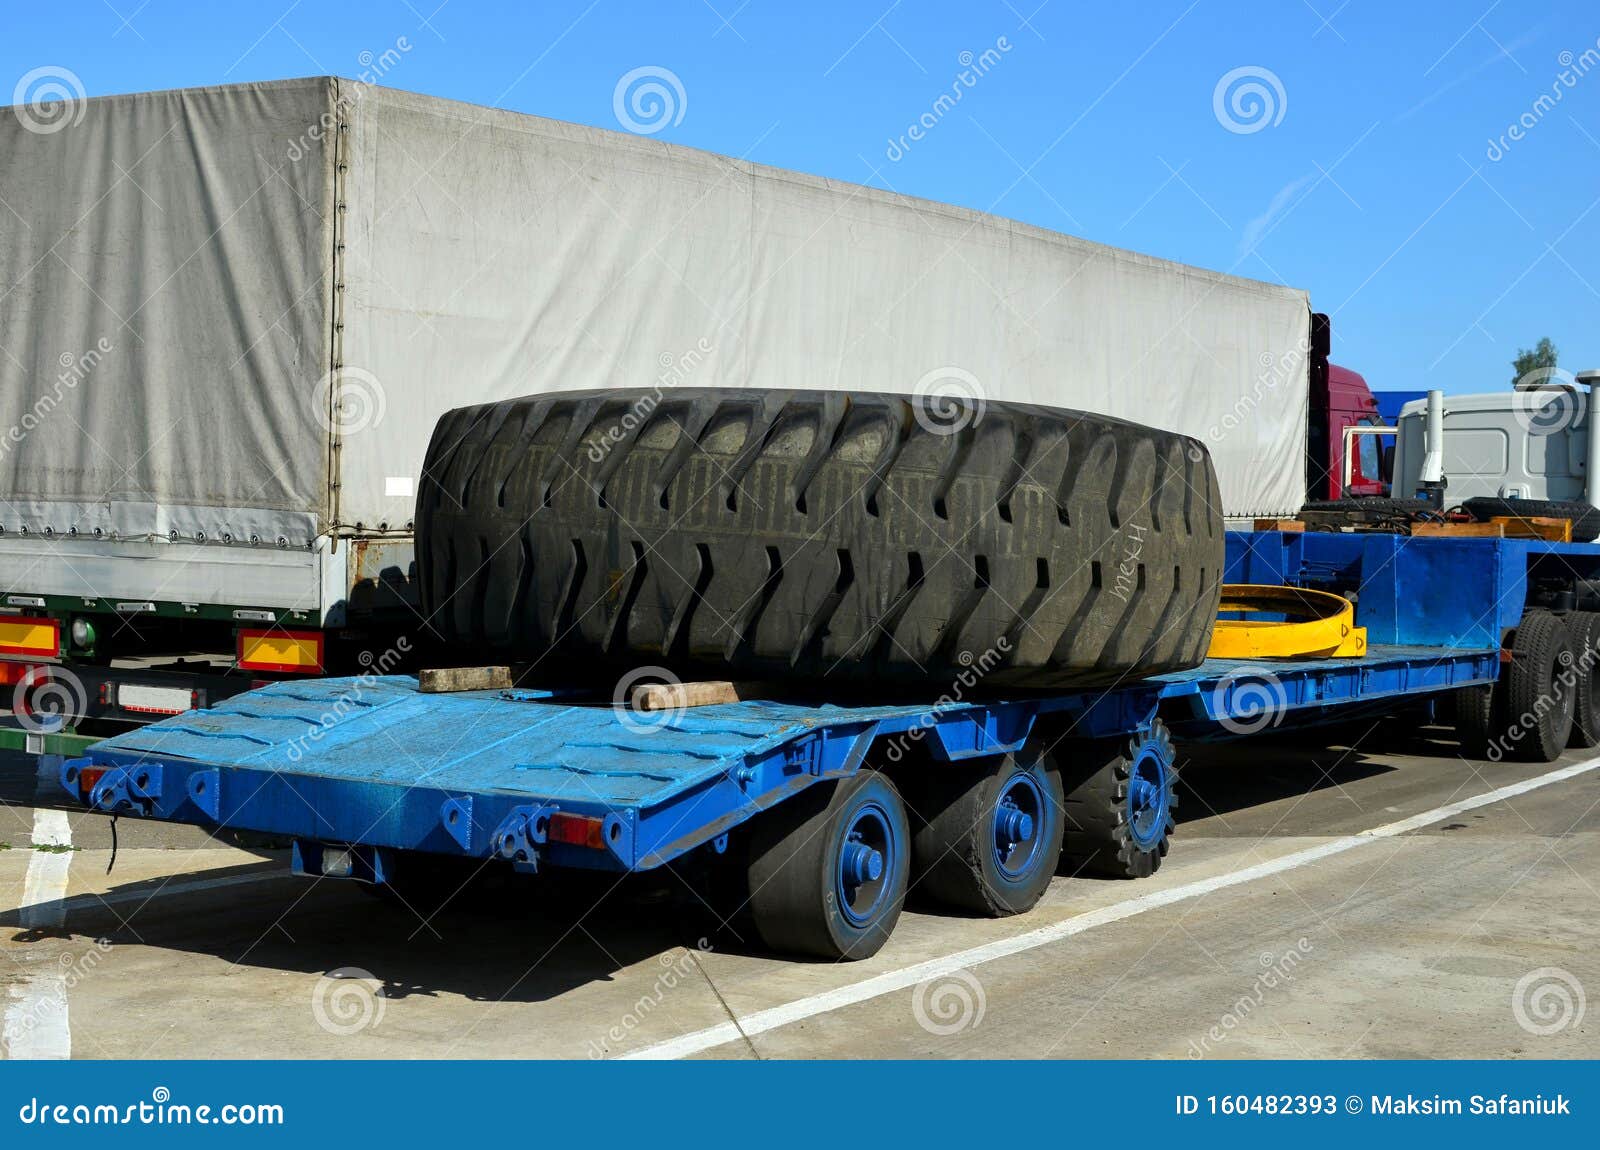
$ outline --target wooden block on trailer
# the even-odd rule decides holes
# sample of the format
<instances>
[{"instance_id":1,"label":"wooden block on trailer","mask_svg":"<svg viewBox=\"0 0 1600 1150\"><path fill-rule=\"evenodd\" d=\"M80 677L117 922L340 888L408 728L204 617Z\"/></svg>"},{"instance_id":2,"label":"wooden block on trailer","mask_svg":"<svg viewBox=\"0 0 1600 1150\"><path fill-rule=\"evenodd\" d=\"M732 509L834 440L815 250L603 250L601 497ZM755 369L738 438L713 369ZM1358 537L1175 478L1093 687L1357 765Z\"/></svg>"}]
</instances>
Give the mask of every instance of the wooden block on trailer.
<instances>
[{"instance_id":1,"label":"wooden block on trailer","mask_svg":"<svg viewBox=\"0 0 1600 1150\"><path fill-rule=\"evenodd\" d=\"M503 665L487 666L424 669L419 672L419 690L423 693L445 693L488 690L508 690L515 685L511 667Z\"/></svg>"},{"instance_id":2,"label":"wooden block on trailer","mask_svg":"<svg viewBox=\"0 0 1600 1150\"><path fill-rule=\"evenodd\" d=\"M1571 520L1551 517L1492 517L1489 523L1501 525L1507 538L1530 538L1561 542L1571 542Z\"/></svg>"},{"instance_id":3,"label":"wooden block on trailer","mask_svg":"<svg viewBox=\"0 0 1600 1150\"><path fill-rule=\"evenodd\" d=\"M1499 538L1505 535L1503 527L1498 521L1485 523L1414 523L1411 530L1412 537L1422 537Z\"/></svg>"},{"instance_id":4,"label":"wooden block on trailer","mask_svg":"<svg viewBox=\"0 0 1600 1150\"><path fill-rule=\"evenodd\" d=\"M1305 532L1306 526L1303 521L1292 519L1278 519L1256 518L1254 522L1254 531Z\"/></svg>"},{"instance_id":5,"label":"wooden block on trailer","mask_svg":"<svg viewBox=\"0 0 1600 1150\"><path fill-rule=\"evenodd\" d=\"M694 681L685 683L662 683L642 684L633 688L629 701L630 708L639 711L655 711L681 709L736 702L769 693L765 684L750 682L716 681Z\"/></svg>"}]
</instances>

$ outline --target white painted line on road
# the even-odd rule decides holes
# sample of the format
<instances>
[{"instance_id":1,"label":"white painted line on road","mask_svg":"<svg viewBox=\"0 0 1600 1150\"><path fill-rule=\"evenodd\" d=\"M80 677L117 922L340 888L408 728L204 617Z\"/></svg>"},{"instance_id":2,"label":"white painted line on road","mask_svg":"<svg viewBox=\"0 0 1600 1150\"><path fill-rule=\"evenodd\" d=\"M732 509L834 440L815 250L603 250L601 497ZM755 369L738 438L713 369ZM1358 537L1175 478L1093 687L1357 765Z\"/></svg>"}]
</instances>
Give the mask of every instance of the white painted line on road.
<instances>
[{"instance_id":1,"label":"white painted line on road","mask_svg":"<svg viewBox=\"0 0 1600 1150\"><path fill-rule=\"evenodd\" d=\"M34 850L26 872L22 902L20 908L20 924L25 929L59 928L64 922L64 900L67 890L68 872L72 855L70 826L66 814L62 810L35 810L32 837L33 846L65 848L58 851Z\"/></svg>"},{"instance_id":2,"label":"white painted line on road","mask_svg":"<svg viewBox=\"0 0 1600 1150\"><path fill-rule=\"evenodd\" d=\"M27 973L24 982L9 989L9 1002L0 1031L0 1050L10 1059L69 1059L71 1050L65 975L57 963L51 962L45 970ZM18 920L24 930L59 929L63 924L72 850L46 851L34 849L27 869ZM71 827L64 811L36 809L31 840L34 846L71 848Z\"/></svg>"},{"instance_id":3,"label":"white painted line on road","mask_svg":"<svg viewBox=\"0 0 1600 1150\"><path fill-rule=\"evenodd\" d=\"M1390 839L1483 806L1491 805L1569 779L1600 767L1599 756L1472 797L1226 874L1143 895L1021 934L930 960L758 1012L747 1017L694 1032L619 1056L624 1059L677 1059L914 986L931 979L1045 946L1091 929L1211 893L1289 871L1374 842Z\"/></svg>"}]
</instances>

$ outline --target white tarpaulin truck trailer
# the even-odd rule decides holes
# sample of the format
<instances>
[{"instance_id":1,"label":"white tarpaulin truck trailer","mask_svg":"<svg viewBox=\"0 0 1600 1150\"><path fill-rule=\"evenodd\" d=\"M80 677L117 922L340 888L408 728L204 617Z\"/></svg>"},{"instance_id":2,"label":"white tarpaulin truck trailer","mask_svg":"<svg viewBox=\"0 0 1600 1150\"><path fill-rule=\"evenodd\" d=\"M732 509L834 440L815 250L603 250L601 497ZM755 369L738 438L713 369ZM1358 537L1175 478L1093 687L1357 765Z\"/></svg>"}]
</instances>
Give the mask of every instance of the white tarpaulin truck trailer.
<instances>
[{"instance_id":1,"label":"white tarpaulin truck trailer","mask_svg":"<svg viewBox=\"0 0 1600 1150\"><path fill-rule=\"evenodd\" d=\"M1309 307L1302 292L1162 261L970 211L761 166L628 135L325 78L87 99L46 127L16 108L0 124L0 585L11 602L60 614L100 610L342 626L382 568L407 571L414 490L435 418L449 408L543 391L684 382L697 386L909 392L948 385L997 398L1087 409L1195 435L1211 446L1229 516L1292 515L1304 501Z\"/></svg>"}]
</instances>

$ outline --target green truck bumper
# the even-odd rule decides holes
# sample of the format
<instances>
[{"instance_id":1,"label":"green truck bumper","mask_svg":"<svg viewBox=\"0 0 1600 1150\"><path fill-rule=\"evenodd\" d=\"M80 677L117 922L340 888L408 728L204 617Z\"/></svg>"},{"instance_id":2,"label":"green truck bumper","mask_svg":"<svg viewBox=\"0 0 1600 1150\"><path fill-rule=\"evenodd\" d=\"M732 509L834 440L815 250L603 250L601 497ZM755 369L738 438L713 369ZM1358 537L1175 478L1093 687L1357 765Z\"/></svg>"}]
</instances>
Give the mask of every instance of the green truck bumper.
<instances>
[{"instance_id":1,"label":"green truck bumper","mask_svg":"<svg viewBox=\"0 0 1600 1150\"><path fill-rule=\"evenodd\" d=\"M0 727L0 751L20 751L32 754L49 754L76 755L100 739L94 736L82 735L71 732L37 733L14 727Z\"/></svg>"}]
</instances>

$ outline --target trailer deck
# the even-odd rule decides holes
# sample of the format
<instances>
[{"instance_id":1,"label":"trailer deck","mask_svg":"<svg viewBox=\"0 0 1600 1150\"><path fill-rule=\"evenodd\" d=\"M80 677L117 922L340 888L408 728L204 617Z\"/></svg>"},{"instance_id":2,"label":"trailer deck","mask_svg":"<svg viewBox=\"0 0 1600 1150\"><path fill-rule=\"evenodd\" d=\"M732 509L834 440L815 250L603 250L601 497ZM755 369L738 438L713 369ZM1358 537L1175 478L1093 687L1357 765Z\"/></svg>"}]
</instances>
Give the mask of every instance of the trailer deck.
<instances>
[{"instance_id":1,"label":"trailer deck","mask_svg":"<svg viewBox=\"0 0 1600 1150\"><path fill-rule=\"evenodd\" d=\"M1041 720L1059 722L1063 734L1093 739L1145 729L1164 708L1175 721L1247 724L1262 712L1334 707L1494 680L1498 649L1376 647L1360 661L1312 659L1265 664L1213 659L1191 671L1107 690L989 699L866 706L751 700L673 712L637 713L608 701L574 701L532 690L422 694L414 677L392 676L282 683L104 741L61 767L64 786L100 809L284 834L303 840L485 857L497 852L569 866L648 870L706 842L818 780L853 774L879 739L924 743L934 759L949 762L1017 750ZM599 821L599 835L575 843L550 839L550 817L559 814Z\"/></svg>"}]
</instances>

